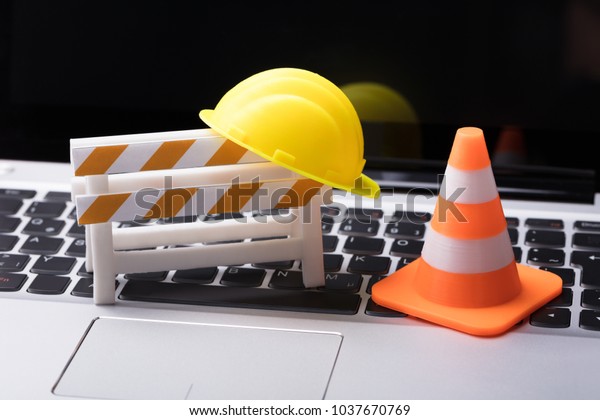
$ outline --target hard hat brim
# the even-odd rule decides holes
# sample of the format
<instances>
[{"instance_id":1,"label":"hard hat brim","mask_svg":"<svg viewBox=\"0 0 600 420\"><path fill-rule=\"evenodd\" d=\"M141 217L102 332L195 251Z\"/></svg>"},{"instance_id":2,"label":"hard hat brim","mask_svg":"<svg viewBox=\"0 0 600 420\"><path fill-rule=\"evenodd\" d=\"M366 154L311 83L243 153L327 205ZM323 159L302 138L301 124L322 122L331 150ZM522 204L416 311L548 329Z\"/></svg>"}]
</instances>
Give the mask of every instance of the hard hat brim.
<instances>
[{"instance_id":1,"label":"hard hat brim","mask_svg":"<svg viewBox=\"0 0 600 420\"><path fill-rule=\"evenodd\" d=\"M380 194L380 188L377 183L366 175L362 174L356 179L354 184L350 184L346 185L334 182L315 175L281 161L268 154L267 154L248 144L229 131L221 129L212 118L214 114L214 110L210 109L204 109L199 112L199 118L212 129L222 136L231 141L268 160L292 171L326 185L336 188L348 191L352 193L370 198L377 198Z\"/></svg>"}]
</instances>

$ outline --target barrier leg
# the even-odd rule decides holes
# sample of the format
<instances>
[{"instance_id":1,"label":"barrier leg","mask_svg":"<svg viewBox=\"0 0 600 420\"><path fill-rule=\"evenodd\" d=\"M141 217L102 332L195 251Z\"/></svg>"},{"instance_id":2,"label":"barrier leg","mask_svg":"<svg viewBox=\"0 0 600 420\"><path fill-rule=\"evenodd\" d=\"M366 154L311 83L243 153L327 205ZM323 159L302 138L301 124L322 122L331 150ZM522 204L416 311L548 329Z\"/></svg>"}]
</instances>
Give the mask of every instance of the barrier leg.
<instances>
[{"instance_id":1,"label":"barrier leg","mask_svg":"<svg viewBox=\"0 0 600 420\"><path fill-rule=\"evenodd\" d=\"M310 288L325 286L325 279L323 253L319 194L307 204L296 212L298 219L294 221L299 232L302 237L302 262L303 282L305 287Z\"/></svg>"},{"instance_id":2,"label":"barrier leg","mask_svg":"<svg viewBox=\"0 0 600 420\"><path fill-rule=\"evenodd\" d=\"M114 255L112 235L112 223L102 223L91 226L93 247L93 261L94 265L93 272L93 288L94 304L113 304L115 300L115 280L116 274L114 270Z\"/></svg>"},{"instance_id":3,"label":"barrier leg","mask_svg":"<svg viewBox=\"0 0 600 420\"><path fill-rule=\"evenodd\" d=\"M85 256L86 259L85 262L85 267L86 271L91 272L93 272L93 259L92 248L93 248L91 236L91 226L87 225L85 227L86 255Z\"/></svg>"},{"instance_id":4,"label":"barrier leg","mask_svg":"<svg viewBox=\"0 0 600 420\"><path fill-rule=\"evenodd\" d=\"M107 222L89 226L90 240L88 246L91 246L91 250L93 274L93 288L94 304L114 304L115 298L115 279L116 275L112 231L112 222ZM90 194L99 194L108 192L108 175L98 175L87 177L87 189Z\"/></svg>"}]
</instances>

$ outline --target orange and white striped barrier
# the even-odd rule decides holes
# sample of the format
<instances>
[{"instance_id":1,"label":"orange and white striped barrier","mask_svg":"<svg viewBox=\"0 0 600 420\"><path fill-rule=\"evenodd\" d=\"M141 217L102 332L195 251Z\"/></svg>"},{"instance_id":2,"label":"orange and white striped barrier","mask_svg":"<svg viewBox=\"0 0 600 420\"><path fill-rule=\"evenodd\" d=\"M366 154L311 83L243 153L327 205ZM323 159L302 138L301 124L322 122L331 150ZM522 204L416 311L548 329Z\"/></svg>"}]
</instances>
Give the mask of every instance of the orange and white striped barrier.
<instances>
[{"instance_id":1,"label":"orange and white striped barrier","mask_svg":"<svg viewBox=\"0 0 600 420\"><path fill-rule=\"evenodd\" d=\"M86 270L94 272L94 302L98 304L114 304L114 279L119 274L286 260L301 260L304 285L308 287L323 286L325 281L322 253L320 206L329 200L330 188L266 160L209 130L190 130L177 132L157 133L71 140L71 156L74 173L72 193L76 205L78 223L86 226ZM259 222L253 219L245 221L225 220L215 224L197 222L177 224L151 224L133 228L116 228L113 222L144 220L283 208L290 208L291 217L286 220L272 218ZM237 240L241 242L201 245L205 242ZM247 239L277 237L273 240L253 241Z\"/></svg>"},{"instance_id":2,"label":"orange and white striped barrier","mask_svg":"<svg viewBox=\"0 0 600 420\"><path fill-rule=\"evenodd\" d=\"M458 129L430 226L426 234L421 257L373 286L372 291L373 300L380 305L461 331L476 335L496 335L504 332L562 292L562 280L554 274L516 263L483 134L479 128L468 127Z\"/></svg>"},{"instance_id":3,"label":"orange and white striped barrier","mask_svg":"<svg viewBox=\"0 0 600 420\"><path fill-rule=\"evenodd\" d=\"M71 162L73 166L75 176L85 176L106 174L129 173L134 172L236 164L241 163L264 162L265 159L207 129L178 132L115 136L91 139L75 139L71 141Z\"/></svg>"},{"instance_id":4,"label":"orange and white striped barrier","mask_svg":"<svg viewBox=\"0 0 600 420\"><path fill-rule=\"evenodd\" d=\"M134 192L92 195L81 195L76 198L77 220L80 225L110 222L154 219L176 217L184 217L188 215L207 215L212 214L302 207L310 202L313 197L321 192L322 184L307 178L302 179L284 180L230 184L203 187L162 189L146 189Z\"/></svg>"}]
</instances>

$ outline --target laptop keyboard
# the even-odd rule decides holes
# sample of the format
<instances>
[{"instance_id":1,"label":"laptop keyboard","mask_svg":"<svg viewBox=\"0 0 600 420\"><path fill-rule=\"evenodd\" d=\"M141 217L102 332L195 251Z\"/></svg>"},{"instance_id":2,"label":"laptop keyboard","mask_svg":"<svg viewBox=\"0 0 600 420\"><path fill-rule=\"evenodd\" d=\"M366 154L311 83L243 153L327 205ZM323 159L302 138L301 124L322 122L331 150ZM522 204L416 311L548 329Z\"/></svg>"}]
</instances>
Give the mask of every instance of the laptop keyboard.
<instances>
[{"instance_id":1,"label":"laptop keyboard","mask_svg":"<svg viewBox=\"0 0 600 420\"><path fill-rule=\"evenodd\" d=\"M398 212L387 214L381 209L349 208L342 215L336 207L322 207L322 226L326 283L324 287L311 289L303 288L300 261L280 261L224 267L213 267L145 273L126 273L115 278L115 293L119 301L157 302L162 305L179 304L330 314L376 321L385 318L406 318L405 314L380 307L370 299L371 287L378 281L417 258L420 254L431 214ZM85 230L76 223L69 192L23 189L0 188L0 296L8 298L56 299L80 302L93 297L92 274L85 271ZM539 332L600 336L600 221L522 217L507 215L508 229L517 262L553 272L563 279L563 291L561 295L523 321L519 327ZM235 217L267 217L263 214L229 214L208 216L201 220L195 218L158 220L152 223L218 223L221 219Z\"/></svg>"}]
</instances>

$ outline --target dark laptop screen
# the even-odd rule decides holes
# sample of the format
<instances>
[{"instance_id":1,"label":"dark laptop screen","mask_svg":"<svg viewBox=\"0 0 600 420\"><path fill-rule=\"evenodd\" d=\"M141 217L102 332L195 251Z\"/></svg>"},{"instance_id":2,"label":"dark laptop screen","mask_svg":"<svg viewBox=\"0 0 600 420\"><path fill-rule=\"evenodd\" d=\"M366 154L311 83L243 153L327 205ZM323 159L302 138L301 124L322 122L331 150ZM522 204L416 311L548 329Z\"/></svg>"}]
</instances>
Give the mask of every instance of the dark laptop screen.
<instances>
[{"instance_id":1,"label":"dark laptop screen","mask_svg":"<svg viewBox=\"0 0 600 420\"><path fill-rule=\"evenodd\" d=\"M142 132L202 128L197 111L214 107L223 94L238 82L259 71L286 66L303 68L319 73L345 89L366 82L383 86L402 99L402 107L396 101L356 104L363 121L368 164L375 169L398 168L403 160L419 158L435 162L446 159L456 128L468 125L483 127L491 152L508 151L508 160L497 163L598 170L600 161L590 150L600 137L600 8L596 1L524 2L514 0L498 2L342 2L330 10L318 2L186 2L97 2L22 0L2 4L2 60L2 129L4 158L67 161L69 138Z\"/></svg>"}]
</instances>

